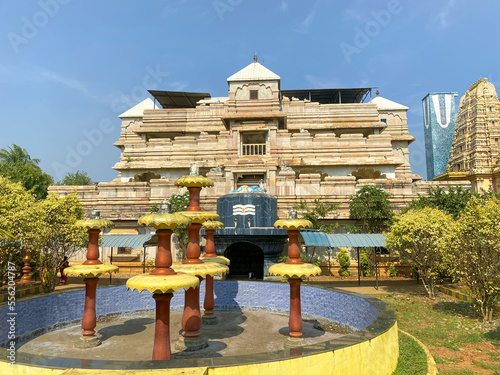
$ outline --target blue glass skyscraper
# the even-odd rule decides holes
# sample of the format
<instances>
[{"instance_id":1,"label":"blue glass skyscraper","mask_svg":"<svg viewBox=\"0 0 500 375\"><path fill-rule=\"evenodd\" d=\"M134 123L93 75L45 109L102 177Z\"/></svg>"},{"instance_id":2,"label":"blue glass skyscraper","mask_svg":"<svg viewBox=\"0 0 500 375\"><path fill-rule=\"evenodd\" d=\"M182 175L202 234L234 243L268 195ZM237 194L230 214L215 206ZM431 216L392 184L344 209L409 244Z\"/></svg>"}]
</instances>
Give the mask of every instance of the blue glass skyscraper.
<instances>
[{"instance_id":1,"label":"blue glass skyscraper","mask_svg":"<svg viewBox=\"0 0 500 375\"><path fill-rule=\"evenodd\" d=\"M448 163L456 122L455 97L457 96L457 92L446 92L444 93L429 93L422 99L424 123L424 131L426 156L427 178L430 182L437 176L446 172L446 167Z\"/></svg>"}]
</instances>

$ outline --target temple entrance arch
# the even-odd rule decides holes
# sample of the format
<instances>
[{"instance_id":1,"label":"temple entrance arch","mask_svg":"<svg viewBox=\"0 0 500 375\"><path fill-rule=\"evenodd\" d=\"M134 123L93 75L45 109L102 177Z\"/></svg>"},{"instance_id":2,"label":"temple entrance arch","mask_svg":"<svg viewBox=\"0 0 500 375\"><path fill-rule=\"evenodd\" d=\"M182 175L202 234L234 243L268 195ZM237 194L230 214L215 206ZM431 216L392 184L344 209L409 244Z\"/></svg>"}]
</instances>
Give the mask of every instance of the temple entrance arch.
<instances>
[{"instance_id":1,"label":"temple entrance arch","mask_svg":"<svg viewBox=\"0 0 500 375\"><path fill-rule=\"evenodd\" d=\"M225 251L225 256L230 259L230 276L244 276L248 277L250 273L253 273L254 277L258 279L263 279L264 275L264 251L258 246L249 242L242 241L231 244Z\"/></svg>"}]
</instances>

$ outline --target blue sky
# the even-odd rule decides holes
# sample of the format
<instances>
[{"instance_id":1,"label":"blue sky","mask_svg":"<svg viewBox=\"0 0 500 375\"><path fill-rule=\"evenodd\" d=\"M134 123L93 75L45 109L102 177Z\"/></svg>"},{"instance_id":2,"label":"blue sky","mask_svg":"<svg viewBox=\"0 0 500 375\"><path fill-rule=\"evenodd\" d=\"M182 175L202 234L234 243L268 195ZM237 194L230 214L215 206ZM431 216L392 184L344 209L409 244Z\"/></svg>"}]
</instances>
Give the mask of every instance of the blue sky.
<instances>
[{"instance_id":1,"label":"blue sky","mask_svg":"<svg viewBox=\"0 0 500 375\"><path fill-rule=\"evenodd\" d=\"M260 62L280 76L282 89L357 87L378 87L382 96L410 107L408 115L409 132L417 139L410 148L412 171L426 177L421 99L429 92L457 91L461 96L474 81L485 76L498 87L500 83L499 63L500 59L498 18L500 3L493 0L474 2L466 0L375 1L281 0L193 0L103 1L51 0L29 1L0 0L0 106L3 115L0 149L15 143L28 150L31 156L42 160L41 167L58 181L68 171L85 170L96 181L111 181L118 173L111 168L119 159L119 150L112 145L119 138L120 126L119 114L146 97L145 89L178 90L210 92L212 96L227 96L226 78L251 62L256 51Z\"/></svg>"}]
</instances>

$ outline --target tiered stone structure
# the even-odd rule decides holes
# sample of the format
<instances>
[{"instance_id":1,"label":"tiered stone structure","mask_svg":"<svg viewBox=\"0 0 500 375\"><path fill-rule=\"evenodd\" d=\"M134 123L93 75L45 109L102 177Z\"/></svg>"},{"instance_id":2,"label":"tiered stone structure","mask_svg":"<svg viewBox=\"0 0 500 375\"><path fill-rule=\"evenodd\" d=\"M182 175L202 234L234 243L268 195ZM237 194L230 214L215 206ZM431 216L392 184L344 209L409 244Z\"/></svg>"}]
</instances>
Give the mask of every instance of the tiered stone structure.
<instances>
[{"instance_id":1,"label":"tiered stone structure","mask_svg":"<svg viewBox=\"0 0 500 375\"><path fill-rule=\"evenodd\" d=\"M427 182L417 182L421 177L411 173L408 146L414 139L408 132L406 112L409 108L379 96L368 102L362 101L371 92L371 88L359 89L282 90L280 77L255 61L227 79L229 86L228 97L212 97L208 94L152 91L155 100L147 99L121 115L122 123L121 137L115 144L121 151L120 161L113 167L120 173L114 181L78 188L78 196L85 207L95 207L120 226L135 225L135 220L149 211L150 205L162 201L178 191L174 181L187 174L192 163L197 163L200 173L214 181L214 186L201 191L204 210L215 211L217 198L242 185L256 185L263 179L267 193L278 197L278 216L284 218L291 207L302 199L310 200L320 198L327 203L341 203L340 207L330 219L349 219L348 198L365 184L378 184L391 194L391 201L396 208L402 207L428 186ZM56 186L49 189L64 195L74 191L75 187Z\"/></svg>"},{"instance_id":2,"label":"tiered stone structure","mask_svg":"<svg viewBox=\"0 0 500 375\"><path fill-rule=\"evenodd\" d=\"M472 190L476 191L493 189L498 192L498 181L500 177L499 161L500 147L499 143L500 135L500 105L494 85L484 77L473 84L460 100L459 111L451 149L447 173L437 176L434 180L467 180L472 182Z\"/></svg>"}]
</instances>

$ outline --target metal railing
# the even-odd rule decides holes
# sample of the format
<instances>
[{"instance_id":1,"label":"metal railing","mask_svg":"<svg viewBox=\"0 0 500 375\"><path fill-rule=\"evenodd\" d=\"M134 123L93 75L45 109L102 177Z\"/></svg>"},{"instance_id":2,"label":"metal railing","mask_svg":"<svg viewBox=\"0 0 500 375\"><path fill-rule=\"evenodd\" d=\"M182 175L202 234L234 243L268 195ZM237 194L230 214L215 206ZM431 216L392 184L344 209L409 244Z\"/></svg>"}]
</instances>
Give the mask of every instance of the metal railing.
<instances>
[{"instance_id":1,"label":"metal railing","mask_svg":"<svg viewBox=\"0 0 500 375\"><path fill-rule=\"evenodd\" d=\"M266 144L242 144L242 155L265 155L266 153Z\"/></svg>"}]
</instances>

